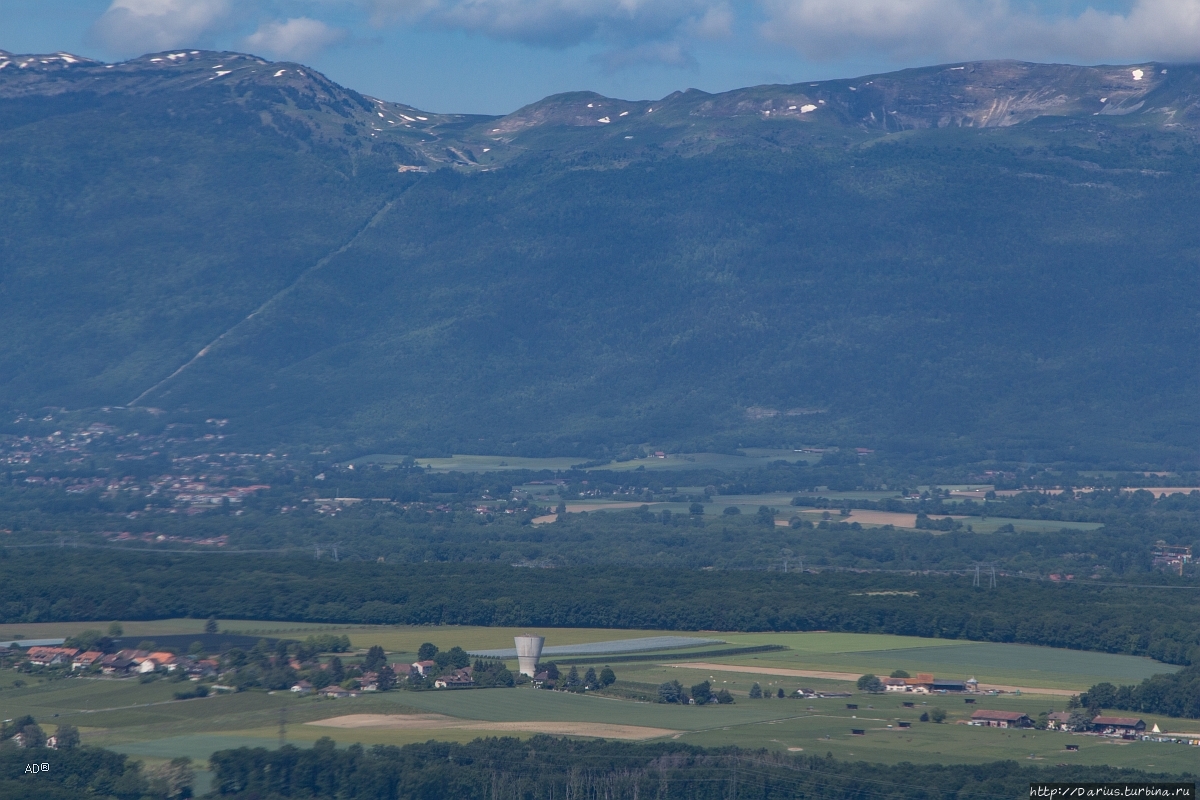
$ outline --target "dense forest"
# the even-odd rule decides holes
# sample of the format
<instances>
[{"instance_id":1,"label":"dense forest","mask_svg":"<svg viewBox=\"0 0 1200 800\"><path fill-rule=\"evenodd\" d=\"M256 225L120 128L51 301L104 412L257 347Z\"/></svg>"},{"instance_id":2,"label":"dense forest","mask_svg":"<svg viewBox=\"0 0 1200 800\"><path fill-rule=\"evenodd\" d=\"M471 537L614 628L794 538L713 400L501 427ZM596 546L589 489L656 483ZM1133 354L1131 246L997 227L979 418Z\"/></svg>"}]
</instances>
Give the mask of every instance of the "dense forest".
<instances>
[{"instance_id":1,"label":"dense forest","mask_svg":"<svg viewBox=\"0 0 1200 800\"><path fill-rule=\"evenodd\" d=\"M834 760L832 756L795 756L730 748L707 750L682 744L635 745L600 741L581 742L537 736L525 741L507 738L475 740L467 745L431 742L397 748L389 746L336 748L331 739L321 739L308 751L287 746L277 751L246 748L216 752L211 758L216 796L249 800L340 797L379 800L481 800L502 797L542 800L567 797L601 797L615 800L654 797L664 800L775 800L814 796L827 800L860 800L865 797L895 800L925 800L931 797L1027 798L1032 782L1102 782L1190 781L1192 776L1168 776L1104 767L1051 766L1025 767L1009 762L964 766L872 765Z\"/></svg>"},{"instance_id":2,"label":"dense forest","mask_svg":"<svg viewBox=\"0 0 1200 800\"><path fill-rule=\"evenodd\" d=\"M617 566L541 569L479 564L388 564L245 555L155 554L59 548L49 551L0 551L0 622L208 617L367 623L639 628L690 630L833 630L1024 643L1150 656L1174 665L1200 662L1200 599L1189 584L1128 588L1097 583L1056 584L1004 577L996 589L972 588L971 578L914 574L789 573L756 571L653 570Z\"/></svg>"}]
</instances>

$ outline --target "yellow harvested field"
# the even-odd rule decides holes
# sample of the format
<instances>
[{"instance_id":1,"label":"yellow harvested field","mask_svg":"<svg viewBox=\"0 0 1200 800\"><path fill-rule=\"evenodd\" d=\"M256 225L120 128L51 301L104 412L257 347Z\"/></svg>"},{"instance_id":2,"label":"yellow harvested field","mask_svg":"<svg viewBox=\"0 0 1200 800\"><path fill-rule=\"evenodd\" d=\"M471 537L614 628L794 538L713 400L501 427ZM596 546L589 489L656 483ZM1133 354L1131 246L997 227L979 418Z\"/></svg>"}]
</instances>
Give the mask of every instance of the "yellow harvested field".
<instances>
[{"instance_id":1,"label":"yellow harvested field","mask_svg":"<svg viewBox=\"0 0 1200 800\"><path fill-rule=\"evenodd\" d=\"M609 503L576 503L566 505L566 509L568 513L590 512L604 510L635 509L647 504L643 502L613 502Z\"/></svg>"},{"instance_id":2,"label":"yellow harvested field","mask_svg":"<svg viewBox=\"0 0 1200 800\"><path fill-rule=\"evenodd\" d=\"M853 673L813 670L801 670L782 668L733 665L704 662L685 662L687 663L665 664L661 666L674 668L767 675L775 676L813 678L839 681L856 682L861 675ZM981 683L977 686L981 692L996 691L1009 693L1018 691L1023 694L1069 696L1075 693L1068 690L1032 687L1022 687Z\"/></svg>"},{"instance_id":3,"label":"yellow harvested field","mask_svg":"<svg viewBox=\"0 0 1200 800\"><path fill-rule=\"evenodd\" d=\"M863 525L892 525L905 528L915 528L917 514L913 513L870 510L852 509L850 515L844 516L836 511L830 512L830 521L835 522L851 523L856 522ZM796 512L813 521L818 521L813 517L820 518L825 511L821 509L803 509ZM787 526L787 520L777 520L776 525ZM966 519L962 516L950 516L951 519ZM930 516L932 520L942 519L942 516Z\"/></svg>"},{"instance_id":4,"label":"yellow harvested field","mask_svg":"<svg viewBox=\"0 0 1200 800\"><path fill-rule=\"evenodd\" d=\"M561 721L526 721L502 722L460 719L438 714L387 715L383 714L352 714L304 723L313 726L352 729L366 728L390 730L446 730L450 729L497 732L526 732L556 735L631 740L641 740L673 735L680 732L672 729L605 723Z\"/></svg>"}]
</instances>

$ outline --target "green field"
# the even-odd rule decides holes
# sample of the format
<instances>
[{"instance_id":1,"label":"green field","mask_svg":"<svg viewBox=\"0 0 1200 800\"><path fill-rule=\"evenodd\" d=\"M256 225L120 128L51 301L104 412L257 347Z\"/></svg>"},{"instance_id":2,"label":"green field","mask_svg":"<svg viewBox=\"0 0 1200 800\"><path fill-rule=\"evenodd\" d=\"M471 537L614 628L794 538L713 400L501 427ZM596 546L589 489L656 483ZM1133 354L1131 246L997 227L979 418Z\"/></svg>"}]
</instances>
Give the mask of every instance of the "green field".
<instances>
[{"instance_id":1,"label":"green field","mask_svg":"<svg viewBox=\"0 0 1200 800\"><path fill-rule=\"evenodd\" d=\"M841 672L887 674L896 669L903 669L911 673L931 672L941 677L965 679L972 676L983 683L1000 684L1080 691L1098 682L1133 683L1157 673L1177 671L1177 667L1138 657L1023 645L878 635L823 633L765 634L732 634L722 637L734 644L743 646L774 643L783 644L792 649L786 651L730 657L729 663Z\"/></svg>"},{"instance_id":2,"label":"green field","mask_svg":"<svg viewBox=\"0 0 1200 800\"><path fill-rule=\"evenodd\" d=\"M966 706L960 697L917 699L915 709L902 709L900 697L855 695L859 710L847 710L845 700L752 700L742 697L732 706L684 707L623 701L523 689L506 690L410 693L404 692L342 701L300 700L288 704L293 721L353 714L395 714L418 709L454 717L498 723L528 721L610 723L671 729L676 732L663 737L705 746L730 745L833 753L841 758L881 762L967 763L1009 759L1137 767L1179 771L1195 770L1196 751L1185 746L1156 743L1118 743L1097 738L1050 732L983 729L957 724L976 708L1022 711L1033 714L1063 705L1032 697L978 698L977 705ZM239 745L276 746L278 728L270 714L230 715L228 723L258 719L256 726L199 733L187 732L117 745L119 750L143 757L164 758L185 754L201 759L214 749ZM328 735L341 744L401 744L432 739L462 741L489 734L485 726L475 730L390 730L378 728L346 729L292 723L287 730L288 741L302 745ZM951 714L945 724L920 723L919 713L939 705ZM1145 717L1148 723L1158 722L1164 730L1195 731L1200 723ZM1082 746L1079 752L1067 755L1064 747L1068 742ZM899 719L913 722L911 730L894 727ZM865 729L866 736L851 736L851 728ZM492 735L532 735L497 730Z\"/></svg>"},{"instance_id":3,"label":"green field","mask_svg":"<svg viewBox=\"0 0 1200 800\"><path fill-rule=\"evenodd\" d=\"M1185 747L1153 743L1116 744L1105 740L1061 734L977 729L952 723L976 708L1019 709L1031 714L1064 708L1066 694L980 695L971 707L959 696L854 695L860 711L846 710L844 700L749 700L748 691L755 681L772 694L781 687L789 694L801 686L824 690L853 690L852 682L736 671L737 667L885 674L897 668L952 677L976 676L981 682L1077 692L1098 680L1129 683L1172 668L1147 659L1026 646L841 633L737 634L703 633L736 646L783 644L789 650L738 656L708 656L705 661L734 667L735 671L717 671L680 658L687 651L664 652L660 661L625 663L612 657L619 680L613 690L622 696L653 695L659 682L674 679L687 686L706 680L735 694L733 706L679 707L624 699L529 690L392 692L336 701L278 693L250 692L185 701L171 700L174 692L191 684L84 678L49 681L22 675L29 685L14 688L11 670L0 681L0 702L5 718L30 712L48 727L65 721L80 728L87 742L111 747L152 762L184 754L203 761L213 750L242 745L277 746L280 711L286 712L287 740L301 744L328 735L342 744L406 743L431 739L466 741L482 735L532 735L539 723L593 723L668 729L673 737L697 744L810 750L870 761L959 762L1035 758L1178 770L1194 769L1196 752ZM349 635L356 649L382 643L394 660L407 661L423 641L481 649L505 647L524 629L380 626L331 628ZM348 714L432 713L475 722L473 729L330 728L303 723ZM587 629L546 629L547 645L626 639L670 632ZM916 723L907 731L886 727L899 719L916 719L922 703L943 706L952 716L946 725ZM200 620L161 621L146 634L194 630ZM246 621L222 624L223 628L263 632L281 627L278 623ZM82 625L20 627L30 635L70 634ZM1166 730L1200 730L1200 723L1145 716ZM528 723L529 730L489 730L486 723ZM1082 744L1079 753L1065 755L1066 741ZM295 626L294 634L325 629L320 626ZM917 709L901 709L903 698L917 702ZM865 728L866 736L850 736L850 727Z\"/></svg>"}]
</instances>

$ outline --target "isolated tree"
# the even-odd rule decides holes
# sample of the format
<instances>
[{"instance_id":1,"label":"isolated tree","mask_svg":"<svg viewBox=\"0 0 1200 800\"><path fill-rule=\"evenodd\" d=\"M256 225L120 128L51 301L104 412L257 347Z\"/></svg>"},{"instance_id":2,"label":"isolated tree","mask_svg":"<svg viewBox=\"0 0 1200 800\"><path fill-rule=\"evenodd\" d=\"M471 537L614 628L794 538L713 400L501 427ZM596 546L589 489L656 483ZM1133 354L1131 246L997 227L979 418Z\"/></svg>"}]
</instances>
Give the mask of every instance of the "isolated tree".
<instances>
[{"instance_id":1,"label":"isolated tree","mask_svg":"<svg viewBox=\"0 0 1200 800\"><path fill-rule=\"evenodd\" d=\"M46 734L40 726L35 723L26 725L21 728L19 732L22 738L22 742L24 746L29 748L46 746Z\"/></svg>"},{"instance_id":2,"label":"isolated tree","mask_svg":"<svg viewBox=\"0 0 1200 800\"><path fill-rule=\"evenodd\" d=\"M564 683L564 688L574 691L582 685L577 667L572 665Z\"/></svg>"},{"instance_id":3,"label":"isolated tree","mask_svg":"<svg viewBox=\"0 0 1200 800\"><path fill-rule=\"evenodd\" d=\"M730 704L734 703L734 699L731 693L724 688L721 688L713 695L718 704Z\"/></svg>"},{"instance_id":4,"label":"isolated tree","mask_svg":"<svg viewBox=\"0 0 1200 800\"><path fill-rule=\"evenodd\" d=\"M733 516L734 515L740 515L741 513L740 509L736 506L729 506L724 509L722 513L725 515Z\"/></svg>"},{"instance_id":5,"label":"isolated tree","mask_svg":"<svg viewBox=\"0 0 1200 800\"><path fill-rule=\"evenodd\" d=\"M1117 687L1107 681L1093 685L1088 692L1080 698L1080 702L1086 707L1097 712L1103 708L1112 708L1116 703Z\"/></svg>"},{"instance_id":6,"label":"isolated tree","mask_svg":"<svg viewBox=\"0 0 1200 800\"><path fill-rule=\"evenodd\" d=\"M684 694L682 685L677 680L672 680L659 685L657 693L658 695L658 702L675 704L687 701Z\"/></svg>"},{"instance_id":7,"label":"isolated tree","mask_svg":"<svg viewBox=\"0 0 1200 800\"><path fill-rule=\"evenodd\" d=\"M211 617L205 622L204 629L205 634L215 634L219 633L219 628L218 619Z\"/></svg>"},{"instance_id":8,"label":"isolated tree","mask_svg":"<svg viewBox=\"0 0 1200 800\"><path fill-rule=\"evenodd\" d=\"M922 712L919 718L920 722L930 722L930 716L928 712Z\"/></svg>"},{"instance_id":9,"label":"isolated tree","mask_svg":"<svg viewBox=\"0 0 1200 800\"><path fill-rule=\"evenodd\" d=\"M424 661L433 660L439 651L438 647L432 643L428 642L421 644L418 650L417 661Z\"/></svg>"},{"instance_id":10,"label":"isolated tree","mask_svg":"<svg viewBox=\"0 0 1200 800\"><path fill-rule=\"evenodd\" d=\"M585 687L590 688L595 688L599 686L599 680L594 667L589 667L586 672L583 679Z\"/></svg>"},{"instance_id":11,"label":"isolated tree","mask_svg":"<svg viewBox=\"0 0 1200 800\"><path fill-rule=\"evenodd\" d=\"M777 689L777 693L776 695L778 699L785 699L785 690L781 687Z\"/></svg>"},{"instance_id":12,"label":"isolated tree","mask_svg":"<svg viewBox=\"0 0 1200 800\"><path fill-rule=\"evenodd\" d=\"M84 650L91 650L96 649L101 640L105 638L99 630L91 629L87 629L76 635L66 639L64 645L68 647L73 647Z\"/></svg>"},{"instance_id":13,"label":"isolated tree","mask_svg":"<svg viewBox=\"0 0 1200 800\"><path fill-rule=\"evenodd\" d=\"M752 686L749 692L749 697L752 699L761 699L763 696L763 692L761 687L759 683L755 682Z\"/></svg>"},{"instance_id":14,"label":"isolated tree","mask_svg":"<svg viewBox=\"0 0 1200 800\"><path fill-rule=\"evenodd\" d=\"M447 657L449 666L455 669L463 669L471 664L471 660L469 654L458 645L445 652Z\"/></svg>"},{"instance_id":15,"label":"isolated tree","mask_svg":"<svg viewBox=\"0 0 1200 800\"><path fill-rule=\"evenodd\" d=\"M1071 711L1067 723L1067 727L1072 731L1088 731L1092 729L1093 719L1096 715L1092 710L1085 708L1080 708Z\"/></svg>"},{"instance_id":16,"label":"isolated tree","mask_svg":"<svg viewBox=\"0 0 1200 800\"><path fill-rule=\"evenodd\" d=\"M362 668L366 671L378 672L386 663L386 656L382 647L378 645L371 646L366 655L362 664Z\"/></svg>"},{"instance_id":17,"label":"isolated tree","mask_svg":"<svg viewBox=\"0 0 1200 800\"><path fill-rule=\"evenodd\" d=\"M57 749L71 749L79 747L80 743L80 736L77 728L68 724L57 725L55 736Z\"/></svg>"},{"instance_id":18,"label":"isolated tree","mask_svg":"<svg viewBox=\"0 0 1200 800\"><path fill-rule=\"evenodd\" d=\"M107 632L110 637L120 637L124 635L123 627L120 622L113 621L108 627Z\"/></svg>"},{"instance_id":19,"label":"isolated tree","mask_svg":"<svg viewBox=\"0 0 1200 800\"><path fill-rule=\"evenodd\" d=\"M865 674L860 677L857 682L857 687L860 691L864 691L872 693L884 692L884 686L881 680L873 674Z\"/></svg>"},{"instance_id":20,"label":"isolated tree","mask_svg":"<svg viewBox=\"0 0 1200 800\"><path fill-rule=\"evenodd\" d=\"M601 671L599 676L600 684L605 687L612 685L617 680L614 672L607 664Z\"/></svg>"},{"instance_id":21,"label":"isolated tree","mask_svg":"<svg viewBox=\"0 0 1200 800\"><path fill-rule=\"evenodd\" d=\"M909 673L902 669L898 669L893 671L890 675L891 678L895 678L906 679L911 677Z\"/></svg>"},{"instance_id":22,"label":"isolated tree","mask_svg":"<svg viewBox=\"0 0 1200 800\"><path fill-rule=\"evenodd\" d=\"M703 504L697 502L693 502L689 507L689 513L693 515L703 515L705 512Z\"/></svg>"},{"instance_id":23,"label":"isolated tree","mask_svg":"<svg viewBox=\"0 0 1200 800\"><path fill-rule=\"evenodd\" d=\"M929 712L930 719L935 723L941 724L945 721L947 714L945 710L935 707Z\"/></svg>"}]
</instances>

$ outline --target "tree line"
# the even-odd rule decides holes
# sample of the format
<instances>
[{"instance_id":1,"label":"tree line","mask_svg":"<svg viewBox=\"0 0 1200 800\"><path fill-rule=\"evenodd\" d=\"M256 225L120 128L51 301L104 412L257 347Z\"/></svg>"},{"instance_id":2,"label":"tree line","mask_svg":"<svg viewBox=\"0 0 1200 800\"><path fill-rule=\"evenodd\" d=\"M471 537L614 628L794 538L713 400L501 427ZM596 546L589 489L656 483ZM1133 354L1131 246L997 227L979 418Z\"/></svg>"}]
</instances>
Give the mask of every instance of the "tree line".
<instances>
[{"instance_id":1,"label":"tree line","mask_svg":"<svg viewBox=\"0 0 1200 800\"><path fill-rule=\"evenodd\" d=\"M1140 684L1116 686L1106 681L1095 685L1079 699L1086 707L1094 709L1117 709L1179 717L1200 718L1200 665L1193 665L1171 674L1159 674L1143 680Z\"/></svg>"},{"instance_id":2,"label":"tree line","mask_svg":"<svg viewBox=\"0 0 1200 800\"><path fill-rule=\"evenodd\" d=\"M211 758L216 796L246 799L357 797L375 800L488 800L499 797L545 800L566 797L602 797L614 800L654 797L664 800L778 800L816 796L826 800L859 800L864 797L892 800L926 800L931 797L1027 797L1031 782L1193 780L1191 775L1165 776L1108 767L1057 766L1025 767L1009 761L967 766L873 765L835 760L831 755L798 756L733 748L705 749L679 743L633 744L599 740L576 741L540 735L524 741L513 738L478 739L466 744L431 742L400 747L386 746L337 748L331 739L321 738L310 750L287 746L273 752L262 748L217 751Z\"/></svg>"},{"instance_id":3,"label":"tree line","mask_svg":"<svg viewBox=\"0 0 1200 800\"><path fill-rule=\"evenodd\" d=\"M655 570L601 566L588 568L524 569L492 564L386 564L253 556L117 553L67 550L0 552L0 621L8 623L188 617L377 624L434 624L692 630L767 631L831 630L1031 644L1147 656L1172 664L1200 663L1200 600L1191 589L1142 588L1078 581L1064 585L1002 577L998 589L974 588L970 577L911 574L793 573L751 571Z\"/></svg>"}]
</instances>

